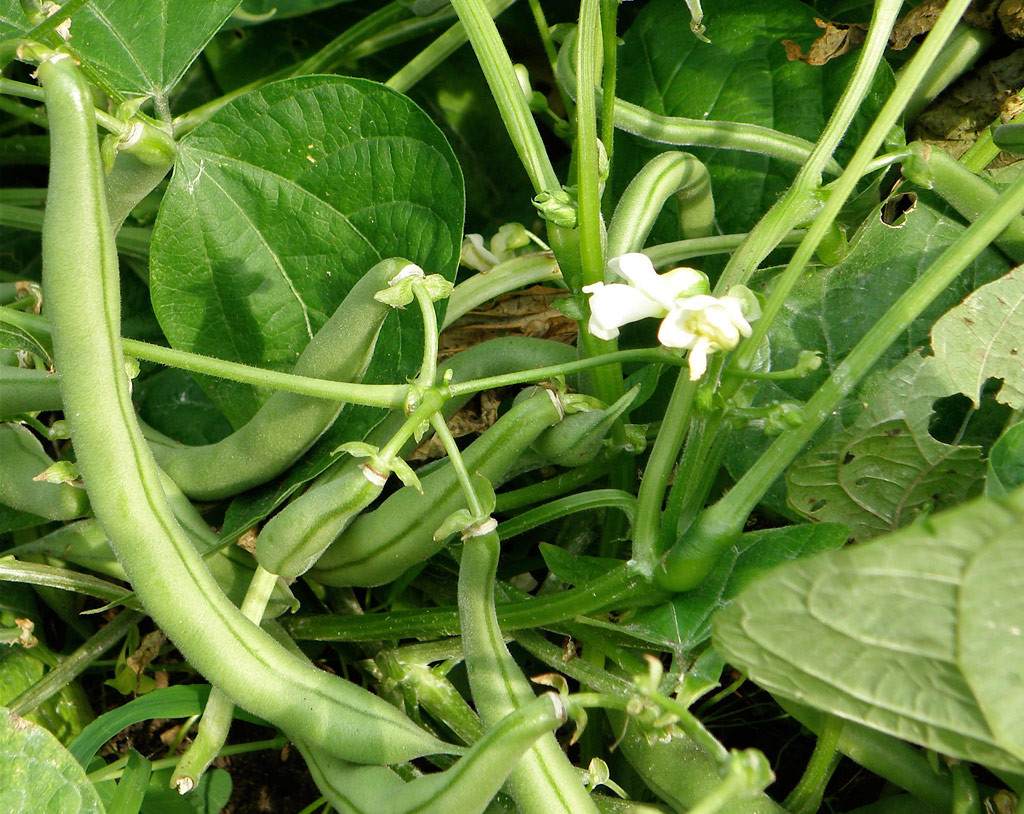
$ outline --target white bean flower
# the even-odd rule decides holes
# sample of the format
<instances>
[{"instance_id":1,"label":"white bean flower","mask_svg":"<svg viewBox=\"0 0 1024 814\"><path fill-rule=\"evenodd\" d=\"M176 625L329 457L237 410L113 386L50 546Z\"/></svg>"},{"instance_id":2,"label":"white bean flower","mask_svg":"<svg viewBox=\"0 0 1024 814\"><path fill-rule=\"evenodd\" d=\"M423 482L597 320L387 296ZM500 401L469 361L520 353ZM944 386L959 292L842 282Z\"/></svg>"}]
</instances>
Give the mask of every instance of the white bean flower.
<instances>
[{"instance_id":1,"label":"white bean flower","mask_svg":"<svg viewBox=\"0 0 1024 814\"><path fill-rule=\"evenodd\" d=\"M693 269L679 268L658 275L648 257L639 253L630 253L609 261L609 269L627 280L629 284L599 283L584 287L583 291L590 294L590 332L598 338L609 340L617 337L621 326L640 319L655 317L663 319L658 334L659 342L665 347L689 351L688 361L691 380L698 380L707 370L707 356L715 351L735 349L741 337L749 337L752 331L750 325L761 313L755 296L745 286L735 286L723 297L710 296L707 276Z\"/></svg>"}]
</instances>

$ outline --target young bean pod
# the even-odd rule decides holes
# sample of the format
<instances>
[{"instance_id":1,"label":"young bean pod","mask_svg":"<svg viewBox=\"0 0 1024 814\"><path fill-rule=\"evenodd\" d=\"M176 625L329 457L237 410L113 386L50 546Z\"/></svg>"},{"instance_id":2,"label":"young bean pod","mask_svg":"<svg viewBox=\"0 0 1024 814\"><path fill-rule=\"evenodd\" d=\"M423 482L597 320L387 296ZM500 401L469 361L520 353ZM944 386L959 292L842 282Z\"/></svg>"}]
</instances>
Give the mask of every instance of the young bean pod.
<instances>
[{"instance_id":1,"label":"young bean pod","mask_svg":"<svg viewBox=\"0 0 1024 814\"><path fill-rule=\"evenodd\" d=\"M293 464L335 420L343 405L334 401L279 391L272 394L251 420L229 436L213 444L195 447L154 444L153 453L160 465L189 497L205 500L227 497L266 482ZM300 356L293 371L297 375L312 376L343 381L356 381L363 375L372 355L379 331L391 307L372 299L409 261L393 258L377 263L353 287L327 323L320 329Z\"/></svg>"},{"instance_id":2,"label":"young bean pod","mask_svg":"<svg viewBox=\"0 0 1024 814\"><path fill-rule=\"evenodd\" d=\"M499 626L494 603L494 582L500 549L497 532L491 531L467 540L463 550L459 573L458 593L459 615L467 672L475 706L487 729L497 727L502 719L517 709L533 702L534 693L518 665L507 649ZM551 734L540 738L521 760L510 777L511 791L520 810L526 814L586 814L597 810L578 774Z\"/></svg>"},{"instance_id":3,"label":"young bean pod","mask_svg":"<svg viewBox=\"0 0 1024 814\"><path fill-rule=\"evenodd\" d=\"M422 493L411 487L405 487L392 495L377 509L358 518L335 540L310 573L317 581L330 585L376 586L392 581L410 567L427 559L441 549L446 541L434 539L434 534L445 518L464 506L464 497L454 469L449 462L421 478ZM561 406L549 391L539 391L532 397L514 406L464 451L463 457L470 474L477 473L497 484L536 437L546 428L561 420Z\"/></svg>"},{"instance_id":4,"label":"young bean pod","mask_svg":"<svg viewBox=\"0 0 1024 814\"><path fill-rule=\"evenodd\" d=\"M400 762L428 753L462 751L426 733L393 707L370 692L304 663L244 616L221 591L172 514L156 466L133 412L121 343L118 263L106 207L91 92L71 58L61 53L42 58L37 72L46 98L52 153L43 239L43 282L65 412L79 466L94 510L142 603L187 660L240 706L348 761L378 763Z\"/></svg>"},{"instance_id":5,"label":"young bean pod","mask_svg":"<svg viewBox=\"0 0 1024 814\"><path fill-rule=\"evenodd\" d=\"M475 814L485 810L523 754L540 737L549 733L565 721L565 710L561 699L553 693L547 693L511 713L473 745L469 752L446 771L419 777L405 784L387 767L353 766L329 757L303 744L298 744L319 787L338 811L365 814Z\"/></svg>"},{"instance_id":6,"label":"young bean pod","mask_svg":"<svg viewBox=\"0 0 1024 814\"><path fill-rule=\"evenodd\" d=\"M33 480L54 464L35 435L25 427L17 424L6 423L0 425L0 503L52 520L72 520L85 516L89 511L89 499L84 489L68 483L55 483Z\"/></svg>"},{"instance_id":7,"label":"young bean pod","mask_svg":"<svg viewBox=\"0 0 1024 814\"><path fill-rule=\"evenodd\" d=\"M264 569L287 577L295 577L306 572L365 507L380 494L381 488L367 480L360 464L348 459L333 466L318 477L306 491L278 513L261 530L257 543L256 555ZM522 337L509 337L484 342L455 355L441 366L441 376L449 375L453 383L520 370L563 363L575 359L575 350L561 343ZM405 416L394 412L366 439L373 444L385 444L401 427ZM441 408L447 418L467 401L467 397L449 399Z\"/></svg>"}]
</instances>

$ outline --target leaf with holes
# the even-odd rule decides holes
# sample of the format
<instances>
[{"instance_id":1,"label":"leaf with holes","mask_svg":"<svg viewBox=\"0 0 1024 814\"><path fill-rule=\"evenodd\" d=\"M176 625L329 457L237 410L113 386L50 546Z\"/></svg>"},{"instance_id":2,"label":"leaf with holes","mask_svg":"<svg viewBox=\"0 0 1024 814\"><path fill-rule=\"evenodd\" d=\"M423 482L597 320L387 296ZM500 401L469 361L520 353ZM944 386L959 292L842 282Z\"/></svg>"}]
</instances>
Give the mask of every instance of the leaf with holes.
<instances>
[{"instance_id":1,"label":"leaf with holes","mask_svg":"<svg viewBox=\"0 0 1024 814\"><path fill-rule=\"evenodd\" d=\"M873 542L786 564L753 583L714 619L714 645L726 658L769 691L948 755L1016 773L1024 772L1024 562L1024 490L1017 490L1004 500L980 499Z\"/></svg>"},{"instance_id":2,"label":"leaf with holes","mask_svg":"<svg viewBox=\"0 0 1024 814\"><path fill-rule=\"evenodd\" d=\"M961 236L966 227L933 198L923 194L902 199L904 210L896 220L884 213L888 204L877 205L850 241L849 253L835 266L809 269L794 288L771 327L771 368L777 370L795 366L800 350L819 351L823 363L819 370L801 379L762 383L756 406L782 400L807 400L870 328L942 252ZM927 345L930 328L940 316L963 301L973 290L1007 273L1011 267L1001 253L991 247L981 252L881 356L875 369L889 370L917 348ZM773 440L752 427L733 434L727 446L726 467L737 478L754 463ZM825 444L830 434L842 432L856 418L867 395L866 391L848 399L834 418L821 431L813 443ZM766 295L770 293L779 269L767 269L751 282L752 289ZM773 508L786 513L784 488L780 481L770 494ZM951 390L936 390L936 397L950 394Z\"/></svg>"},{"instance_id":3,"label":"leaf with holes","mask_svg":"<svg viewBox=\"0 0 1024 814\"><path fill-rule=\"evenodd\" d=\"M976 407L980 404L980 391L988 378L1002 379L1003 385L996 396L997 400L1017 410L1024 409L1024 267L1019 267L1005 276L980 288L938 320L932 331L933 360L930 364L935 375L943 381L950 393L959 392L972 399Z\"/></svg>"},{"instance_id":4,"label":"leaf with holes","mask_svg":"<svg viewBox=\"0 0 1024 814\"><path fill-rule=\"evenodd\" d=\"M462 174L444 137L426 115L404 96L368 80L314 75L275 83L236 99L181 141L174 173L155 226L151 252L151 287L154 310L173 347L279 370L289 371L303 348L334 311L356 280L382 258L402 256L450 279L454 276L461 240L463 197ZM383 373L397 383L416 369L422 354L422 322L415 309L391 315L382 332L367 379ZM218 382L209 394L234 425L245 422L265 397L249 386Z\"/></svg>"},{"instance_id":5,"label":"leaf with holes","mask_svg":"<svg viewBox=\"0 0 1024 814\"><path fill-rule=\"evenodd\" d=\"M879 376L861 391L868 406L852 426L797 459L786 474L790 506L807 518L851 523L855 540L864 540L905 525L920 514L960 503L980 488L986 471L978 447L946 445L932 437L927 430L933 401L947 393L918 352L913 354L884 376Z\"/></svg>"}]
</instances>

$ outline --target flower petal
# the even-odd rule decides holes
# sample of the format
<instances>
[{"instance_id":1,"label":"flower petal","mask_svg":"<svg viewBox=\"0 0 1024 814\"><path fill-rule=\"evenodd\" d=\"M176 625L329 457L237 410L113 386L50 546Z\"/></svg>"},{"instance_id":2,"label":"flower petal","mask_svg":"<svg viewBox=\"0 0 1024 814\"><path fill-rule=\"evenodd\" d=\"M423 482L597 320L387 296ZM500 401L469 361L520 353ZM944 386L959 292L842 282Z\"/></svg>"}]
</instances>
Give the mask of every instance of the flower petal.
<instances>
[{"instance_id":1,"label":"flower petal","mask_svg":"<svg viewBox=\"0 0 1024 814\"><path fill-rule=\"evenodd\" d=\"M463 266L482 272L487 272L501 261L498 257L484 246L482 234L466 234L462 245L460 261Z\"/></svg>"},{"instance_id":2,"label":"flower petal","mask_svg":"<svg viewBox=\"0 0 1024 814\"><path fill-rule=\"evenodd\" d=\"M650 299L659 303L666 312L671 308L676 295L673 291L657 273L651 260L642 253L634 252L619 256L609 261L608 266L611 271L625 278L633 287L642 292Z\"/></svg>"},{"instance_id":3,"label":"flower petal","mask_svg":"<svg viewBox=\"0 0 1024 814\"><path fill-rule=\"evenodd\" d=\"M700 337L694 344L690 350L688 355L689 377L690 381L695 381L701 378L707 370L707 356L710 351L709 342L705 337Z\"/></svg>"},{"instance_id":4,"label":"flower petal","mask_svg":"<svg viewBox=\"0 0 1024 814\"><path fill-rule=\"evenodd\" d=\"M588 329L595 337L606 340L614 339L618 336L620 327L631 322L650 317L659 317L665 315L665 310L642 293L628 285L595 283L584 287L583 291L590 294L589 303L591 314Z\"/></svg>"},{"instance_id":5,"label":"flower petal","mask_svg":"<svg viewBox=\"0 0 1024 814\"><path fill-rule=\"evenodd\" d=\"M689 297L704 294L708 294L710 290L708 278L703 272L687 267L679 267L660 274L660 279L664 284L665 288L672 292L673 299L681 297Z\"/></svg>"}]
</instances>

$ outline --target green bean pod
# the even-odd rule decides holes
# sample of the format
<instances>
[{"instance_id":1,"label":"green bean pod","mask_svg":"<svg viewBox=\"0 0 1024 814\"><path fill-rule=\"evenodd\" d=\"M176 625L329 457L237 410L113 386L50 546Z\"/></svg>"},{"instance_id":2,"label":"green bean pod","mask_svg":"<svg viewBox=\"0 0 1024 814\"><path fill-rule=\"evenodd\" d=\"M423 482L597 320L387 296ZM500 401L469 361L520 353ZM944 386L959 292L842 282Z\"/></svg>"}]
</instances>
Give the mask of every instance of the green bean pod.
<instances>
[{"instance_id":1,"label":"green bean pod","mask_svg":"<svg viewBox=\"0 0 1024 814\"><path fill-rule=\"evenodd\" d=\"M446 541L434 539L434 534L445 518L464 506L464 495L453 467L448 462L421 478L422 494L412 487L404 487L386 499L380 507L357 518L334 542L310 572L314 579L328 585L376 586L392 581L410 567L427 559L441 549ZM538 435L561 418L561 406L551 392L543 390L513 407L462 453L469 473L479 473L493 484L497 484Z\"/></svg>"},{"instance_id":2,"label":"green bean pod","mask_svg":"<svg viewBox=\"0 0 1024 814\"><path fill-rule=\"evenodd\" d=\"M263 527L257 540L256 557L267 571L291 578L306 573L327 548L380 493L381 488L368 481L360 465L350 459L338 463L319 476L305 492L286 506ZM507 337L481 343L455 355L439 368L442 376L450 372L453 383L520 370L563 363L576 359L575 349L560 343L524 337ZM375 444L385 444L404 422L404 416L395 412L372 433L368 440ZM446 417L467 401L467 397L449 399L441 410Z\"/></svg>"},{"instance_id":3,"label":"green bean pod","mask_svg":"<svg viewBox=\"0 0 1024 814\"><path fill-rule=\"evenodd\" d=\"M638 384L609 407L570 414L562 421L541 433L531 446L532 450L551 463L567 467L577 467L591 462L606 448L606 438L616 420L628 409L641 390Z\"/></svg>"},{"instance_id":4,"label":"green bean pod","mask_svg":"<svg viewBox=\"0 0 1024 814\"><path fill-rule=\"evenodd\" d=\"M65 521L80 518L89 513L89 499L84 489L65 483L53 483L33 480L55 462L45 452L37 437L22 425L5 423L0 425L0 502L19 510L32 513L51 520Z\"/></svg>"},{"instance_id":5,"label":"green bean pod","mask_svg":"<svg viewBox=\"0 0 1024 814\"><path fill-rule=\"evenodd\" d=\"M676 812L688 812L722 783L717 762L686 735L677 735L666 741L651 742L635 722L627 722L621 713L609 711L608 715L614 731L623 733L618 744L622 754L650 789ZM719 814L786 814L786 810L762 792L752 797L732 800L719 809Z\"/></svg>"},{"instance_id":6,"label":"green bean pod","mask_svg":"<svg viewBox=\"0 0 1024 814\"><path fill-rule=\"evenodd\" d=\"M269 481L293 464L333 422L343 406L340 402L278 391L271 395L249 422L221 441L199 447L154 445L153 452L159 464L189 497L204 500L224 498ZM381 327L391 307L372 299L409 261L393 257L376 264L353 287L327 323L320 329L300 356L293 371L297 375L312 376L343 381L358 381L368 365Z\"/></svg>"},{"instance_id":7,"label":"green bean pod","mask_svg":"<svg viewBox=\"0 0 1024 814\"><path fill-rule=\"evenodd\" d=\"M289 578L297 577L309 570L333 541L382 491L386 478L368 473L363 464L349 459L332 478L316 481L302 496L268 521L257 538L256 557L261 566L268 571Z\"/></svg>"},{"instance_id":8,"label":"green bean pod","mask_svg":"<svg viewBox=\"0 0 1024 814\"><path fill-rule=\"evenodd\" d=\"M59 410L63 407L60 398L58 378L47 371L4 365L0 367L0 419L12 417L19 414L55 410Z\"/></svg>"},{"instance_id":9,"label":"green bean pod","mask_svg":"<svg viewBox=\"0 0 1024 814\"><path fill-rule=\"evenodd\" d=\"M120 336L120 311L117 255L106 207L91 92L70 57L57 53L41 61L37 74L45 92L52 150L50 182L43 232L43 282L65 412L77 458L93 508L133 586L148 612L195 668L243 708L352 762L393 763L434 752L457 753L462 749L441 742L377 696L342 679L310 667L249 620L223 594L174 517L164 493L159 472L141 432L131 402Z\"/></svg>"},{"instance_id":10,"label":"green bean pod","mask_svg":"<svg viewBox=\"0 0 1024 814\"><path fill-rule=\"evenodd\" d=\"M546 693L509 714L474 744L470 751L447 770L418 777L405 784L387 767L356 766L332 759L299 742L299 747L319 788L338 811L359 814L477 814L485 810L521 757L542 736L549 733L565 721L565 711L561 699L553 693Z\"/></svg>"},{"instance_id":11,"label":"green bean pod","mask_svg":"<svg viewBox=\"0 0 1024 814\"><path fill-rule=\"evenodd\" d=\"M500 550L500 544L496 531L469 538L463 548L459 572L458 593L459 616L466 667L474 703L486 728L495 728L510 713L533 702L535 693L507 648L499 626L494 603L494 581ZM596 814L596 808L576 771L552 735L540 738L519 762L509 779L512 794L520 810L526 814Z\"/></svg>"}]
</instances>

